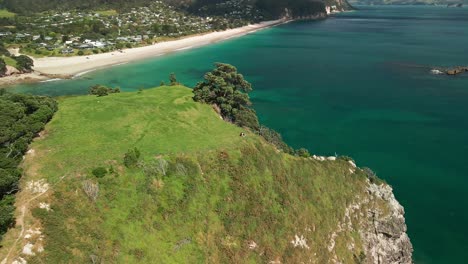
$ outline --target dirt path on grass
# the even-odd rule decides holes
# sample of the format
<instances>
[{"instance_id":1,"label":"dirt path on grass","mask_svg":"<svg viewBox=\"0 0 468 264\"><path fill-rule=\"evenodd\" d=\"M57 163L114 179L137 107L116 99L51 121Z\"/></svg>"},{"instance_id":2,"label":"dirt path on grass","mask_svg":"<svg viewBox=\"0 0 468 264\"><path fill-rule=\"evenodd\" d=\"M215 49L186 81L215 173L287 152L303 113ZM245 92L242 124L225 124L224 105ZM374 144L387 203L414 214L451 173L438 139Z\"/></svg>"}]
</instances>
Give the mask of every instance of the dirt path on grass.
<instances>
[{"instance_id":1,"label":"dirt path on grass","mask_svg":"<svg viewBox=\"0 0 468 264\"><path fill-rule=\"evenodd\" d=\"M25 227L25 223L24 219L27 211L29 208L29 204L33 201L37 199L48 192L51 188L49 188L43 192L40 193L27 200L22 206L21 204L21 213L16 220L16 226L21 226L21 230L18 236L15 241L11 246L6 256L2 261L0 264L7 264L11 254L20 240L22 239L26 228ZM62 176L53 186L55 186L61 182L66 176Z\"/></svg>"}]
</instances>

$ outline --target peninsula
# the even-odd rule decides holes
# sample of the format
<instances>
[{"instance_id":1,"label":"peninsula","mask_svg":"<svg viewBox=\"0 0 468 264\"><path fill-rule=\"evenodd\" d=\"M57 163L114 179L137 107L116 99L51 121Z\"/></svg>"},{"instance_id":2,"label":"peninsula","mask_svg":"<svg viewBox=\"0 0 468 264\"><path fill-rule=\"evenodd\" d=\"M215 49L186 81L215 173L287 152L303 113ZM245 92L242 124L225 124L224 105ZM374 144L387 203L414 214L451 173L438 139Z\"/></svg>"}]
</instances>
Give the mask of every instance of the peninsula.
<instances>
[{"instance_id":1,"label":"peninsula","mask_svg":"<svg viewBox=\"0 0 468 264\"><path fill-rule=\"evenodd\" d=\"M182 86L172 77L170 85L136 92L124 92L104 87L93 87L89 95L59 99L55 115L38 138L31 144L22 163L24 174L19 184L21 191L17 193L17 225L5 234L0 254L1 263L40 263L83 262L152 263L156 260L169 263L243 263L299 263L310 260L314 263L340 262L345 263L411 263L412 246L406 232L403 208L394 197L391 187L381 180L369 168L361 168L349 157L338 156L324 157L310 154L306 149L294 149L288 146L275 131L259 124L247 94L252 87L230 64L217 64L193 90ZM227 98L223 104L213 104Z\"/></svg>"}]
</instances>

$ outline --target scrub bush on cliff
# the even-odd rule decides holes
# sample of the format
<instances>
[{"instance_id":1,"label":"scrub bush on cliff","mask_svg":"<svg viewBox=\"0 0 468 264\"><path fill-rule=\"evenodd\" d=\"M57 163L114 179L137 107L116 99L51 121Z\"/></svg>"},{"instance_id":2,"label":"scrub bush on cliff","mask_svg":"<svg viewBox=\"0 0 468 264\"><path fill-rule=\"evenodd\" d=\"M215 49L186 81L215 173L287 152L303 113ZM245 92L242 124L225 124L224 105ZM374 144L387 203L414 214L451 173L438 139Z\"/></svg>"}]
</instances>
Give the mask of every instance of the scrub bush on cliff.
<instances>
[{"instance_id":1,"label":"scrub bush on cliff","mask_svg":"<svg viewBox=\"0 0 468 264\"><path fill-rule=\"evenodd\" d=\"M124 165L128 168L135 167L137 164L140 158L140 151L136 148L132 149L134 150L129 150L125 153L124 158Z\"/></svg>"}]
</instances>

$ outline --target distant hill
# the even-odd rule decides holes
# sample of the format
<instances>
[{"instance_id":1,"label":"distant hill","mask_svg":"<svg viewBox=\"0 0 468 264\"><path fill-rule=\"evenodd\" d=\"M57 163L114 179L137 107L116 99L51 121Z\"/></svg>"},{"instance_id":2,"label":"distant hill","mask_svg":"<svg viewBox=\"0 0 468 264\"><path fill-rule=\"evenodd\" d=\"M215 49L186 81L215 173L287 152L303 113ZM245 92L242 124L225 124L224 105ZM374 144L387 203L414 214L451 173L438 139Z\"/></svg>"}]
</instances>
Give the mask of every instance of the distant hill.
<instances>
[{"instance_id":1,"label":"distant hill","mask_svg":"<svg viewBox=\"0 0 468 264\"><path fill-rule=\"evenodd\" d=\"M231 2L235 5L252 5L261 10L266 18L276 18L284 14L287 8L293 15L301 16L307 14L313 14L325 11L325 5L335 5L339 9L347 9L351 8L346 0L164 0L163 2L170 4L179 9L183 9L192 13L200 13L201 10L210 11L214 14L219 13L219 4ZM146 6L155 0L82 0L78 1L72 0L0 0L0 7L3 7L15 13L24 14L40 12L52 10L68 10L73 9L90 10L109 9L124 10L140 6Z\"/></svg>"}]
</instances>

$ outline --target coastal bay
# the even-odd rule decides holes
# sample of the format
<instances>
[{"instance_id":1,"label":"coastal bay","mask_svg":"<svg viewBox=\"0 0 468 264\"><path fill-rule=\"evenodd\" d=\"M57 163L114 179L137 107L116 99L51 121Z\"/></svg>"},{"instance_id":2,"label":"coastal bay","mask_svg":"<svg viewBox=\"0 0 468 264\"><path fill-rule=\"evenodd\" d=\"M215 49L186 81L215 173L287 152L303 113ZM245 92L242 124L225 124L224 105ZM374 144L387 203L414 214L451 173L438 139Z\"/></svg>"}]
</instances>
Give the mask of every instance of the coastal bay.
<instances>
[{"instance_id":1,"label":"coastal bay","mask_svg":"<svg viewBox=\"0 0 468 264\"><path fill-rule=\"evenodd\" d=\"M455 77L430 74L431 67L448 67L467 64L464 56L468 35L468 10L436 7L361 7L358 11L340 14L320 22L297 22L268 29L224 42L100 70L83 75L74 79L15 86L14 91L52 95L85 94L90 85L100 83L130 91L157 85L172 72L176 73L179 81L192 87L216 61L227 62L237 66L254 87L253 102L262 122L282 133L286 141L296 147L307 146L313 154L328 155L339 154L354 157L360 166L368 166L394 187L397 198L406 209L409 236L415 248L414 256L416 263L462 263L467 257L468 231L464 223L468 222L466 191L468 168L464 158L468 143L468 120L466 116L468 95L468 79L462 74Z\"/></svg>"},{"instance_id":2,"label":"coastal bay","mask_svg":"<svg viewBox=\"0 0 468 264\"><path fill-rule=\"evenodd\" d=\"M85 56L57 57L46 57L34 59L34 68L35 72L31 73L8 76L0 78L0 86L11 85L18 83L30 83L58 78L68 79L78 75L82 75L94 70L107 67L159 56L175 52L198 47L241 36L262 29L288 22L288 20L281 19L279 20L267 21L242 27L192 36L185 37L180 39L156 43L152 45L141 47Z\"/></svg>"}]
</instances>

